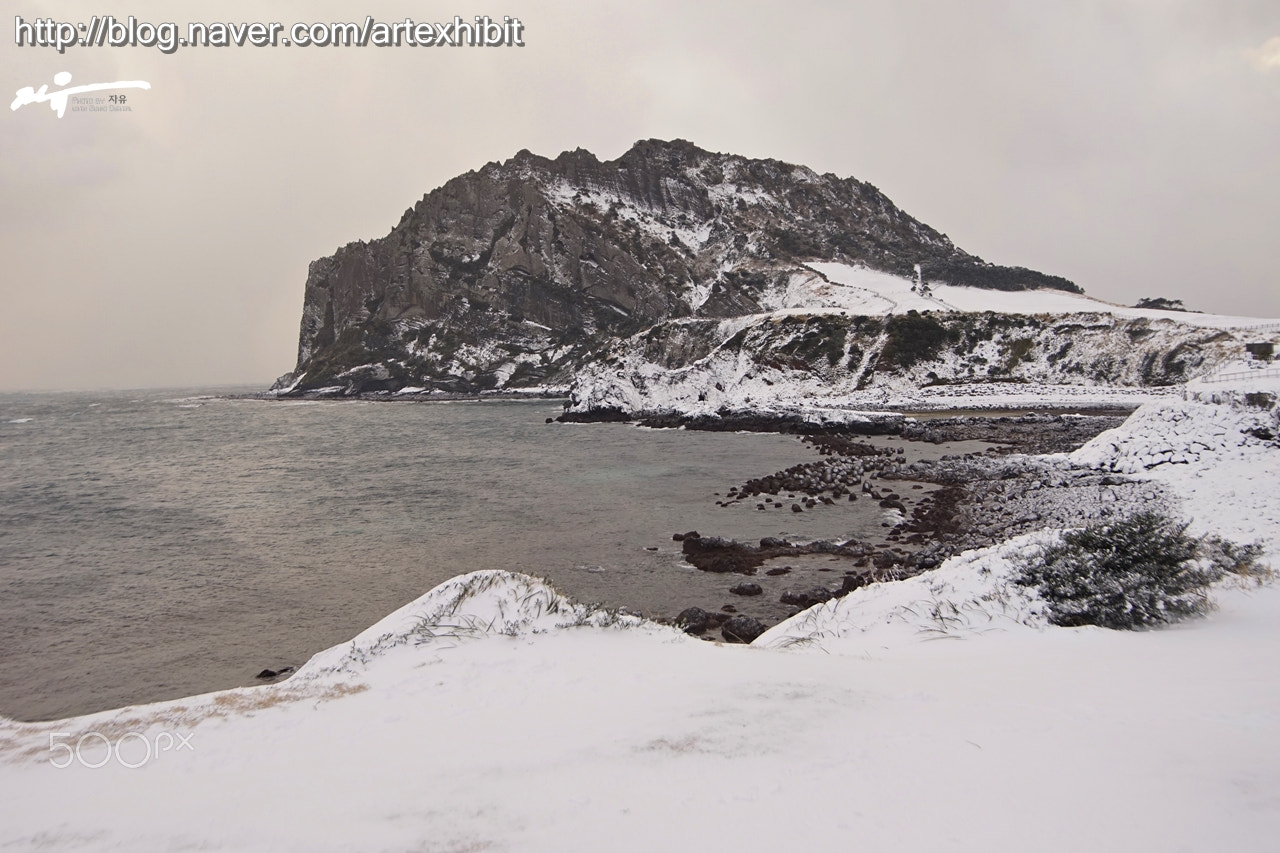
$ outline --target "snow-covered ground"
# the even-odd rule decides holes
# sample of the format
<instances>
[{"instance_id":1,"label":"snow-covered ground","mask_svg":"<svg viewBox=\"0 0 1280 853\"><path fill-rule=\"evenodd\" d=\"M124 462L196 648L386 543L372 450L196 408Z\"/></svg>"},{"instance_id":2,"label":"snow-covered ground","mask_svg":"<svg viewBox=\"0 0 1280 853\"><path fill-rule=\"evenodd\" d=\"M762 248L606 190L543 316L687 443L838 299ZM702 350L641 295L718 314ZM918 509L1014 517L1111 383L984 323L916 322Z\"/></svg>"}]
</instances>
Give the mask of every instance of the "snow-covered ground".
<instances>
[{"instance_id":1,"label":"snow-covered ground","mask_svg":"<svg viewBox=\"0 0 1280 853\"><path fill-rule=\"evenodd\" d=\"M655 624L574 604L535 579L503 572L478 572L445 583L344 644L319 654L288 681L48 723L0 722L0 848L19 850L265 850L568 851L751 848L781 850L1273 850L1280 829L1280 587L1223 582L1210 617L1146 633L1047 627L1039 599L1008 581L1013 560L1054 534L1043 532L954 558L932 573L859 590L779 624L750 647L708 644ZM1266 562L1280 567L1280 447L1242 431L1274 425L1277 411L1244 399L1251 385L1219 385L1215 397L1150 405L1073 455L1077 463L1161 480L1178 496L1194 530L1267 544ZM1164 450L1196 446L1176 462Z\"/></svg>"},{"instance_id":2,"label":"snow-covered ground","mask_svg":"<svg viewBox=\"0 0 1280 853\"><path fill-rule=\"evenodd\" d=\"M825 287L815 284L811 286L815 301L825 299L833 307L866 314L901 313L911 310L979 312L988 311L1015 314L1067 314L1093 312L1107 313L1122 317L1140 317L1169 320L1190 325L1225 329L1267 326L1280 328L1280 321L1200 313L1135 308L1104 302L1084 295L1049 289L1006 291L950 285L930 285L927 295L917 292L912 281L886 273L838 263L808 263L824 280Z\"/></svg>"},{"instance_id":3,"label":"snow-covered ground","mask_svg":"<svg viewBox=\"0 0 1280 853\"><path fill-rule=\"evenodd\" d=\"M676 366L646 331L617 346L608 359L581 370L569 392L571 414L612 408L632 415L667 414L714 417L722 411L768 415L807 408L828 409L836 419L857 418L859 412L889 408L929 410L1048 407L1133 406L1181 395L1177 382L1204 373L1220 373L1219 363L1241 356L1247 343L1280 342L1280 320L1124 307L1057 290L1003 291L938 284L924 291L907 278L838 263L814 263L758 296L764 312L722 320L710 329L698 327L710 349L704 357ZM959 329L965 316L991 313L1015 316L1018 322L987 322L987 334L963 347L944 346L906 368L884 371L875 362L886 339L869 341L851 332L843 350L827 353L831 370L821 356L796 364L795 351L813 336L845 341L845 326L858 329L857 317L899 315L912 311L931 312ZM676 320L662 325L673 340L686 341L678 332L702 321ZM1173 364L1186 373L1161 373Z\"/></svg>"}]
</instances>

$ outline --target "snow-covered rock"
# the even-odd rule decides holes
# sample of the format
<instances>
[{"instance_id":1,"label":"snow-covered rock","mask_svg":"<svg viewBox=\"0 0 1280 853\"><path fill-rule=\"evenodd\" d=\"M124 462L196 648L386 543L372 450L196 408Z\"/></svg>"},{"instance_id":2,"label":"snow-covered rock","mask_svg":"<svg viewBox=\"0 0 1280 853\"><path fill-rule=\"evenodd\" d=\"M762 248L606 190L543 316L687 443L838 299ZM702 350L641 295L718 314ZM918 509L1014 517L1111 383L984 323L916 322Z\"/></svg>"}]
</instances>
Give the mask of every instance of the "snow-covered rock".
<instances>
[{"instance_id":1,"label":"snow-covered rock","mask_svg":"<svg viewBox=\"0 0 1280 853\"><path fill-rule=\"evenodd\" d=\"M963 552L938 568L904 580L871 584L840 598L816 605L778 624L754 641L754 645L774 648L815 647L825 651L857 652L896 643L979 634L994 630L1042 629L1048 625L1045 605L1032 590L1013 581L1018 562L1057 538L1057 532L1037 532L988 548Z\"/></svg>"},{"instance_id":2,"label":"snow-covered rock","mask_svg":"<svg viewBox=\"0 0 1280 853\"><path fill-rule=\"evenodd\" d=\"M1189 401L1171 401L1141 406L1121 427L1102 433L1073 453L1070 458L1074 464L1126 474L1136 474L1161 465L1199 465L1213 458L1248 445L1263 445L1267 443L1252 433L1272 425L1269 412Z\"/></svg>"},{"instance_id":3,"label":"snow-covered rock","mask_svg":"<svg viewBox=\"0 0 1280 853\"><path fill-rule=\"evenodd\" d=\"M607 609L594 608L569 600L544 580L509 571L481 570L450 579L374 624L346 644L331 648L312 657L294 676L300 680L326 677L336 672L357 672L393 648L480 638L491 635L515 637L567 628L588 627L652 628L657 627L639 617Z\"/></svg>"}]
</instances>

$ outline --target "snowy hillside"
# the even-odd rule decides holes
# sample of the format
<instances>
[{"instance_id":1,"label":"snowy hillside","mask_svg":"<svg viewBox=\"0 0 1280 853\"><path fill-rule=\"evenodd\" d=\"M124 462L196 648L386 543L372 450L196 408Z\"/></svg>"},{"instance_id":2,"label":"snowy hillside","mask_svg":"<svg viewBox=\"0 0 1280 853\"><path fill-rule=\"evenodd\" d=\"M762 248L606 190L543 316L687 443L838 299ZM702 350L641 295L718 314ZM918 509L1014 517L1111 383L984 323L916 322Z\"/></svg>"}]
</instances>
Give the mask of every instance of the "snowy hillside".
<instances>
[{"instance_id":1,"label":"snowy hillside","mask_svg":"<svg viewBox=\"0 0 1280 853\"><path fill-rule=\"evenodd\" d=\"M1108 303L1079 294L1049 289L1004 291L930 283L924 293L912 280L873 270L836 263L815 263L806 265L818 273L826 287L815 285L813 290L830 300L829 306L860 313L903 313L909 310L926 311L994 312L1010 314L1050 314L1107 313L1120 317L1138 317L1167 320L1188 325L1224 329L1233 329L1280 326L1280 321L1190 312L1135 308ZM815 310L823 304L820 297L808 302Z\"/></svg>"},{"instance_id":2,"label":"snowy hillside","mask_svg":"<svg viewBox=\"0 0 1280 853\"><path fill-rule=\"evenodd\" d=\"M661 323L615 346L605 358L581 372L570 391L570 417L598 412L703 416L726 412L770 413L816 407L837 412L893 406L924 409L1017 406L1135 405L1175 394L1182 384L1246 356L1245 344L1280 339L1280 321L1122 307L1055 290L1004 291L942 285L918 288L913 281L877 271L833 263L816 263L759 294L765 312L722 320L678 320Z\"/></svg>"}]
</instances>

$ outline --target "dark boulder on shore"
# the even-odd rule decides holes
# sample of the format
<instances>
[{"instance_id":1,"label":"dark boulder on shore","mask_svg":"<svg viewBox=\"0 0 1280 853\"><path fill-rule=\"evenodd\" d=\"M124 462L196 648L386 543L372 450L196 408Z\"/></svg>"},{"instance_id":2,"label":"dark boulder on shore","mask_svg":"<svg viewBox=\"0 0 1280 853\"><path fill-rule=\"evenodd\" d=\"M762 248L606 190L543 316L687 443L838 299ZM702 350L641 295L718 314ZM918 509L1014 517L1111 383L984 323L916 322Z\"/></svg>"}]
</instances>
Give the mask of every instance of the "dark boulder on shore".
<instances>
[{"instance_id":1,"label":"dark boulder on shore","mask_svg":"<svg viewBox=\"0 0 1280 853\"><path fill-rule=\"evenodd\" d=\"M783 592L780 598L781 603L796 606L806 610L813 605L827 601L835 597L834 593L823 587L817 586L805 591L797 592L789 590Z\"/></svg>"},{"instance_id":2,"label":"dark boulder on shore","mask_svg":"<svg viewBox=\"0 0 1280 853\"><path fill-rule=\"evenodd\" d=\"M842 580L842 584L837 597L841 597L853 591L876 581L872 574L866 573L855 574L845 575Z\"/></svg>"},{"instance_id":3,"label":"dark boulder on shore","mask_svg":"<svg viewBox=\"0 0 1280 853\"><path fill-rule=\"evenodd\" d=\"M837 557L857 560L871 556L875 551L870 545L851 540L843 544L822 540L804 544L793 544L784 539L771 537L761 538L759 546L720 537L688 537L683 537L682 550L685 560L698 569L715 573L733 572L754 576L766 560L809 554L828 554ZM766 574L774 575L785 574L786 571L769 570Z\"/></svg>"},{"instance_id":4,"label":"dark boulder on shore","mask_svg":"<svg viewBox=\"0 0 1280 853\"><path fill-rule=\"evenodd\" d=\"M725 642L736 643L751 643L767 630L766 626L758 620L747 616L738 615L728 619L720 629Z\"/></svg>"},{"instance_id":5,"label":"dark boulder on shore","mask_svg":"<svg viewBox=\"0 0 1280 853\"><path fill-rule=\"evenodd\" d=\"M891 551L885 550L875 553L872 557L872 565L877 569L889 569L901 562L903 559Z\"/></svg>"},{"instance_id":6,"label":"dark boulder on shore","mask_svg":"<svg viewBox=\"0 0 1280 853\"><path fill-rule=\"evenodd\" d=\"M697 607L690 607L680 612L675 621L676 626L688 634L698 635L703 633L708 628L710 616L706 611Z\"/></svg>"},{"instance_id":7,"label":"dark boulder on shore","mask_svg":"<svg viewBox=\"0 0 1280 853\"><path fill-rule=\"evenodd\" d=\"M730 593L742 596L758 596L763 593L763 589L759 584L750 582L741 582L730 588Z\"/></svg>"}]
</instances>

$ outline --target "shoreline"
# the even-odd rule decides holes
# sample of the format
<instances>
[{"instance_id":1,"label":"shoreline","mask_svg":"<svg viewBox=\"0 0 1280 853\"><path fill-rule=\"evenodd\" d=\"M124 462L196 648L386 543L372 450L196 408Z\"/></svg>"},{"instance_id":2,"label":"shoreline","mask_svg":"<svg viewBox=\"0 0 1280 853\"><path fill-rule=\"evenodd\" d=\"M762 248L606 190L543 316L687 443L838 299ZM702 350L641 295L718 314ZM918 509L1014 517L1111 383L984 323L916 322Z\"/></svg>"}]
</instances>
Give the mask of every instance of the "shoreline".
<instances>
[{"instance_id":1,"label":"shoreline","mask_svg":"<svg viewBox=\"0 0 1280 853\"><path fill-rule=\"evenodd\" d=\"M718 506L755 505L759 541L724 539L714 530L677 533L687 563L703 571L741 577L718 614L713 611L682 612L673 622L693 634L718 629L729 616L753 618L761 631L775 627L762 620L758 602L778 600L793 607L787 619L816 604L841 598L870 584L907 579L930 570L965 551L988 546L1047 527L1079 527L1110 514L1168 508L1168 496L1129 477L1105 475L1070 463L1064 457L1128 418L1120 415L1038 415L1014 417L960 417L924 422L900 422L894 434L868 434L859 425L796 432L819 453L819 459L733 485ZM778 525L776 513L802 513L854 501L870 502L884 513L879 533L838 541L791 542L768 534ZM941 445L956 442L984 442L987 447L931 459L905 452L908 443ZM739 640L726 628L721 635L704 639ZM802 564L821 555L821 567Z\"/></svg>"},{"instance_id":2,"label":"shoreline","mask_svg":"<svg viewBox=\"0 0 1280 853\"><path fill-rule=\"evenodd\" d=\"M621 423L653 429L675 429L705 432L754 432L793 436L814 445L821 458L792 466L807 473L780 493L761 495L760 486L788 473L760 471L744 485L733 484L723 507L741 503L754 483L759 515L754 538L723 539L717 530L654 532L679 542L687 567L726 576L720 602L692 602L677 613L651 614L655 621L682 627L707 639L749 643L753 636L718 631L728 619L749 618L763 631L817 603L839 598L869 583L910 577L935 567L964 550L989 545L1032 528L1041 515L1025 506L1027 493L1040 484L1045 472L1037 465L996 461L1011 455L1072 452L1101 432L1119 425L1138 407L1134 404L1091 400L1088 405L1072 406L1053 402L1032 406L921 410L907 406L860 411L847 418L825 418L832 410L803 409L709 414L634 414L613 409L579 413L567 411L546 421L564 424ZM789 541L775 537L778 522L769 509L799 513L858 498L874 501L885 513L880 534L840 540ZM309 392L259 395L267 399L362 400L377 402L482 402L488 400L568 400L542 389L536 393L518 392L399 394L385 391L344 395ZM991 459L980 463L968 452L960 465L946 457L936 462L913 461L905 471L894 453L849 439L892 439L938 445L954 442L987 442ZM1100 477L1059 472L1054 481L1072 497L1060 499L1056 518L1066 527L1096 515ZM1003 480L1004 504L1024 506L1017 524L1004 516L1003 507L991 507L987 481ZM834 461L853 457L857 468L833 466ZM1124 500L1126 490L1110 490Z\"/></svg>"},{"instance_id":3,"label":"shoreline","mask_svg":"<svg viewBox=\"0 0 1280 853\"><path fill-rule=\"evenodd\" d=\"M1076 405L1054 402L1011 404L1007 401L985 406L970 405L922 407L915 403L869 405L856 408L818 408L796 404L775 409L694 413L642 411L630 412L614 408L601 408L583 412L566 411L553 420L562 423L627 423L659 429L678 428L705 431L749 431L788 434L823 432L875 435L899 434L902 421L964 418L991 419L1037 416L1113 416L1130 414L1143 404L1095 399ZM571 401L567 389L513 389L477 392L432 391L411 393L384 391L346 393L341 390L319 389L282 393L267 391L245 394L219 395L222 399L276 401L443 402L528 401ZM838 412L850 417L846 420L835 420L828 416ZM815 417L805 415L813 410L824 413Z\"/></svg>"},{"instance_id":4,"label":"shoreline","mask_svg":"<svg viewBox=\"0 0 1280 853\"><path fill-rule=\"evenodd\" d=\"M1129 407L1109 407L1111 414L1084 414L1084 407L1047 406L1035 413L1000 408L967 413L935 412L935 417L915 419L904 412L882 412L876 420L815 423L805 412L744 417L627 418L629 424L667 430L757 432L817 439L871 438L880 447L903 447L901 440L935 445L953 441L982 441L1003 444L1000 448L965 447L960 454L927 463L911 462L912 457L842 451L795 465L807 480L768 493L762 482L781 475L749 458L730 479L728 497L708 491L695 497L710 513L698 523L713 572L752 576L763 588L760 593L735 592L729 584L746 578L714 580L715 591L689 601L681 584L662 608L648 611L665 623L675 622L686 605L757 617L772 625L811 604L839 597L869 580L888 580L919 574L965 549L985 546L1045 526L1078 526L1103 508L1097 503L1105 492L1109 511L1161 500L1159 493L1134 486L1121 474L1083 475L1059 464L1009 458L1020 454L1069 453L1101 432L1123 421ZM824 533L797 533L818 520L868 516L867 509L882 514L878 532L864 524L841 533L828 524ZM668 554L672 537L690 531L663 523L648 526L652 551ZM525 394L450 395L455 402L514 398L543 403L560 398L543 391L535 397ZM823 515L822 503L863 500L859 513ZM674 554L690 572L698 566L681 544ZM745 503L720 526L718 507ZM277 663L299 664L301 657L254 661L278 669ZM1049 494L1058 503L1050 514L1035 504ZM542 410L526 419L535 433L541 430ZM228 395L225 399L281 399L276 395ZM814 441L820 455L842 443ZM851 459L860 460L858 470L838 470ZM376 394L371 399L389 401L393 395ZM625 595L613 603L631 607ZM738 537L717 546L722 536Z\"/></svg>"}]
</instances>

